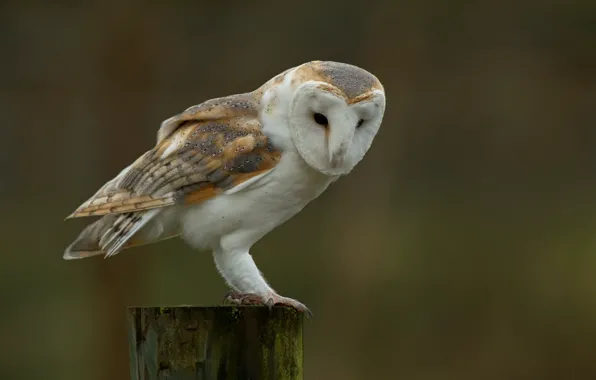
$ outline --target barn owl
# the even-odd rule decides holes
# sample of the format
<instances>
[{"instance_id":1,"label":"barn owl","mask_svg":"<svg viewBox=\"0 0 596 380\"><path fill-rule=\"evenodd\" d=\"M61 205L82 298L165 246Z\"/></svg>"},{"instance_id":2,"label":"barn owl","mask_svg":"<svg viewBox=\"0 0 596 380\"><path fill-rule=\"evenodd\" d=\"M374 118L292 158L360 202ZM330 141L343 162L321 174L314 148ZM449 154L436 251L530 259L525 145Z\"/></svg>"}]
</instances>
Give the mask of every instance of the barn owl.
<instances>
[{"instance_id":1,"label":"barn owl","mask_svg":"<svg viewBox=\"0 0 596 380\"><path fill-rule=\"evenodd\" d=\"M191 107L161 123L155 145L103 186L67 218L94 216L101 217L87 226L64 252L63 259L77 259L100 255L111 257L125 249L179 236L193 248L212 251L215 266L231 289L226 296L228 301L238 304L286 305L311 315L310 310L300 301L279 295L264 278L249 251L259 239L300 211L338 178L348 174L368 151L380 127L385 109L385 95L383 86L373 74L353 65L329 61L311 61L289 69L277 75L252 92L211 99Z\"/></svg>"}]
</instances>

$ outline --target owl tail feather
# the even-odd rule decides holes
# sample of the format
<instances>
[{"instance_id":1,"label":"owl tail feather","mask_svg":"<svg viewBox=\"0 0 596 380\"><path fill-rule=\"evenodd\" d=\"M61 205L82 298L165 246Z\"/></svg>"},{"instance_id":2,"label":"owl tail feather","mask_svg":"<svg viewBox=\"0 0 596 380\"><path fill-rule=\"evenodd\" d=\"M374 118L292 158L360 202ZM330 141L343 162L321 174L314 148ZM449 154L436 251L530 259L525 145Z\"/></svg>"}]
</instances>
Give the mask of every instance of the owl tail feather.
<instances>
[{"instance_id":1,"label":"owl tail feather","mask_svg":"<svg viewBox=\"0 0 596 380\"><path fill-rule=\"evenodd\" d=\"M67 247L63 255L64 260L80 259L105 254L106 252L102 250L99 244L101 237L109 230L116 220L117 217L113 215L107 215L87 226L79 235L72 244Z\"/></svg>"},{"instance_id":2,"label":"owl tail feather","mask_svg":"<svg viewBox=\"0 0 596 380\"><path fill-rule=\"evenodd\" d=\"M81 232L77 238L64 252L63 257L66 260L79 259L105 254L106 258L114 255L118 253L122 250L130 247L149 243L143 239L133 239L137 241L131 241L131 238L155 215L160 211L157 208L152 210L114 215L107 215L89 225Z\"/></svg>"}]
</instances>

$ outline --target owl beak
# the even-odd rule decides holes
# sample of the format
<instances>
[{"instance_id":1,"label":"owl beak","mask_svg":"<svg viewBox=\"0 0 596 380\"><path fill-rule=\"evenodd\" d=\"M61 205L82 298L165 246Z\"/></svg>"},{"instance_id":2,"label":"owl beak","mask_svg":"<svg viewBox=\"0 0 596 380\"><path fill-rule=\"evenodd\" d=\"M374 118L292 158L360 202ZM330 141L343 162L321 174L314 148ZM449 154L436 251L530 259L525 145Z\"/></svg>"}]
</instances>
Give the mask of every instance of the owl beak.
<instances>
[{"instance_id":1,"label":"owl beak","mask_svg":"<svg viewBox=\"0 0 596 380\"><path fill-rule=\"evenodd\" d=\"M342 166L344 162L352 141L354 134L354 128L339 128L334 131L332 127L329 136L328 146L329 156L329 161L332 168L337 168Z\"/></svg>"}]
</instances>

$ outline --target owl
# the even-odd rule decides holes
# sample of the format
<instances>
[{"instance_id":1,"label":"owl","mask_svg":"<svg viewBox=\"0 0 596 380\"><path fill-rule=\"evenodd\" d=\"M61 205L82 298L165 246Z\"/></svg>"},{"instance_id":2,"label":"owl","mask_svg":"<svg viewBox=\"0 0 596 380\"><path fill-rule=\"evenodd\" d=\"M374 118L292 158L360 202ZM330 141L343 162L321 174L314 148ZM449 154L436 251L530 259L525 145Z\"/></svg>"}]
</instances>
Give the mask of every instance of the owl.
<instances>
[{"instance_id":1,"label":"owl","mask_svg":"<svg viewBox=\"0 0 596 380\"><path fill-rule=\"evenodd\" d=\"M64 252L63 259L78 259L101 255L111 257L126 249L179 236L194 249L211 251L218 271L231 289L224 299L239 305L254 304L290 306L310 316L310 310L299 301L279 294L269 285L256 265L250 252L251 247L266 234L296 214L340 177L348 174L368 151L380 127L385 109L385 89L375 75L354 65L330 61L311 61L289 69L272 78L254 91L212 99L191 107L161 123L155 145L103 186L67 218L95 216L100 217L85 227L76 239Z\"/></svg>"}]
</instances>

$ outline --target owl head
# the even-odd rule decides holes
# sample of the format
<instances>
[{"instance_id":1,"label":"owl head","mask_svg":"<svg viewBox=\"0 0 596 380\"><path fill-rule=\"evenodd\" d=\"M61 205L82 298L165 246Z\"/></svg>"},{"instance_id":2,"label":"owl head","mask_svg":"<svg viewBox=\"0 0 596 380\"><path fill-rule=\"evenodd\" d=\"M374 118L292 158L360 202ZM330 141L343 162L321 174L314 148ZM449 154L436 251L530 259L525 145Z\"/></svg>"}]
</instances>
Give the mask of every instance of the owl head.
<instances>
[{"instance_id":1,"label":"owl head","mask_svg":"<svg viewBox=\"0 0 596 380\"><path fill-rule=\"evenodd\" d=\"M350 172L365 155L380 127L385 110L385 95L383 86L374 75L358 67L348 64L329 61L312 61L288 70L271 80L269 92L263 93L264 107L286 122L276 124L286 129L293 146L308 165L320 172L330 176L344 175Z\"/></svg>"}]
</instances>

